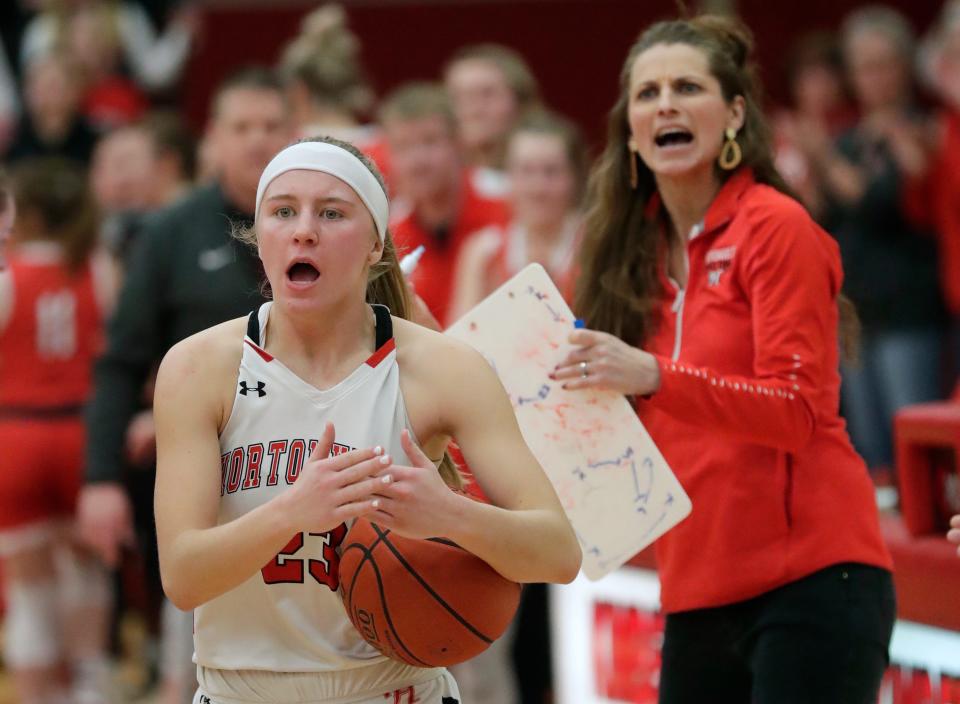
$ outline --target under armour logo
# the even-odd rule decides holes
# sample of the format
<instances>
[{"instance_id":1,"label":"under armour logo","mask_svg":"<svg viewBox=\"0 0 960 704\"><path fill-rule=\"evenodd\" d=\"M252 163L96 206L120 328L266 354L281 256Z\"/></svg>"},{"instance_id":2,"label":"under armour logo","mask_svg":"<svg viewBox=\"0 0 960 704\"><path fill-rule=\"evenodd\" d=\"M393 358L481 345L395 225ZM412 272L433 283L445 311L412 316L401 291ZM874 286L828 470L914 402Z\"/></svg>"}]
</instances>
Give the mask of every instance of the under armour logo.
<instances>
[{"instance_id":1,"label":"under armour logo","mask_svg":"<svg viewBox=\"0 0 960 704\"><path fill-rule=\"evenodd\" d=\"M201 695L199 700L200 704L211 704L211 700L205 695Z\"/></svg>"},{"instance_id":2,"label":"under armour logo","mask_svg":"<svg viewBox=\"0 0 960 704\"><path fill-rule=\"evenodd\" d=\"M255 391L260 398L266 395L265 386L265 382L258 380L256 388L250 388L246 381L240 381L240 394L246 396L247 396L249 391Z\"/></svg>"}]
</instances>

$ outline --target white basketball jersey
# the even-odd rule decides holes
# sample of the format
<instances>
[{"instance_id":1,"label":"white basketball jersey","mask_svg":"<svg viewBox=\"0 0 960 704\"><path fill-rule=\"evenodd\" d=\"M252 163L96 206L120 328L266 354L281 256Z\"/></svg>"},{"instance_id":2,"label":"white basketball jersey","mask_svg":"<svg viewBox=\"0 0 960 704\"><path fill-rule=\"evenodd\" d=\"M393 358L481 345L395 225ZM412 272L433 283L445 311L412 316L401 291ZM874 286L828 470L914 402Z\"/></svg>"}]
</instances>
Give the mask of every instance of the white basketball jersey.
<instances>
[{"instance_id":1,"label":"white basketball jersey","mask_svg":"<svg viewBox=\"0 0 960 704\"><path fill-rule=\"evenodd\" d=\"M377 326L376 352L335 387L322 391L304 381L265 351L267 322L272 303L266 303L250 316L233 408L220 438L222 480L218 522L227 523L287 490L297 478L328 421L336 427L334 454L381 445L397 464L410 464L400 442L401 431L409 425L399 385L399 374L389 312L383 306L374 306ZM197 662L201 667L228 670L266 670L280 672L329 672L360 667L387 660L363 640L351 624L337 592L339 584L339 546L348 528L344 524L327 534L297 533L273 561L239 586L195 609L195 645Z\"/></svg>"}]
</instances>

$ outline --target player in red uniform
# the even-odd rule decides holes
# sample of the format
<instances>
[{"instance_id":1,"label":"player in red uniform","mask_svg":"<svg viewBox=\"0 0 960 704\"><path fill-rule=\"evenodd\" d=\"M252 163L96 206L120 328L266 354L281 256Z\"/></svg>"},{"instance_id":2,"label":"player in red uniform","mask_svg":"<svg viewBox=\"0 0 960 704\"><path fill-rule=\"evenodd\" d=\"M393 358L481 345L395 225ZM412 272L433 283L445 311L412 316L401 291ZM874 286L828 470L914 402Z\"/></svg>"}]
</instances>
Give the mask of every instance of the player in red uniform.
<instances>
[{"instance_id":1,"label":"player in red uniform","mask_svg":"<svg viewBox=\"0 0 960 704\"><path fill-rule=\"evenodd\" d=\"M100 564L72 544L71 523L80 482L84 440L82 410L90 388L91 365L100 345L105 301L110 298L109 268L92 260L97 223L84 172L62 160L46 159L22 164L13 175L13 193L19 210L16 231L9 245L6 269L0 275L0 448L0 557L3 561L7 615L4 660L13 672L21 700L40 703L68 701L84 704L104 703L106 619L110 585Z\"/></svg>"},{"instance_id":2,"label":"player in red uniform","mask_svg":"<svg viewBox=\"0 0 960 704\"><path fill-rule=\"evenodd\" d=\"M879 532L873 486L839 416L838 329L843 326L839 296L843 277L837 244L786 191L773 165L768 130L753 86L749 31L730 18L704 17L653 24L631 49L621 76L622 93L610 116L607 148L597 167L590 199L578 308L588 327L570 335L577 348L555 372L568 388L604 388L636 397L639 415L693 501L693 514L656 543L662 606L667 615L660 686L660 703L722 702L852 704L874 702L886 665L895 609L890 559Z\"/></svg>"},{"instance_id":3,"label":"player in red uniform","mask_svg":"<svg viewBox=\"0 0 960 704\"><path fill-rule=\"evenodd\" d=\"M578 128L561 116L546 112L528 114L514 131L507 145L507 174L510 182L509 199L514 214L506 226L492 226L472 235L464 245L458 259L451 306L451 319L455 321L530 263L541 263L566 298L572 297L576 255L582 229L580 205L585 187L587 164L586 149Z\"/></svg>"}]
</instances>

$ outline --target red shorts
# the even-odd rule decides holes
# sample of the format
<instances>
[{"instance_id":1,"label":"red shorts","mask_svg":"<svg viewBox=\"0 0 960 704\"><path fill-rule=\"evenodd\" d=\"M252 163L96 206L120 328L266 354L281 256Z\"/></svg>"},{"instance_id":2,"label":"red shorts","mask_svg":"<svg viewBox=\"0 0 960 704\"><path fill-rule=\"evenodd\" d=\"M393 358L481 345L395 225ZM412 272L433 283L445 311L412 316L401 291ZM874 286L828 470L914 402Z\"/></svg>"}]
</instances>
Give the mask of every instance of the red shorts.
<instances>
[{"instance_id":1,"label":"red shorts","mask_svg":"<svg viewBox=\"0 0 960 704\"><path fill-rule=\"evenodd\" d=\"M19 420L0 420L0 522L0 532L58 518L69 518L74 514L81 481L81 472L85 447L85 432L83 420L78 416L63 419Z\"/></svg>"}]
</instances>

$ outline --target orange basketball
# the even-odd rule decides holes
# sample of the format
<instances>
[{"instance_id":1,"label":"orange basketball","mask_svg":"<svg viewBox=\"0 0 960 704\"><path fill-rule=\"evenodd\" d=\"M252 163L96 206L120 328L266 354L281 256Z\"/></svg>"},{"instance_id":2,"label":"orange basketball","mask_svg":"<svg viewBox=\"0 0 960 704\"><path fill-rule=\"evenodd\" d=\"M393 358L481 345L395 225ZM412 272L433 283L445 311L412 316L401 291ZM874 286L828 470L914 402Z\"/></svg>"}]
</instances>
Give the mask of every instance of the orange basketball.
<instances>
[{"instance_id":1,"label":"orange basketball","mask_svg":"<svg viewBox=\"0 0 960 704\"><path fill-rule=\"evenodd\" d=\"M517 609L520 595L520 585L505 579L482 560L448 540L437 538L419 540L406 538L359 518L348 533L343 543L340 565L340 589L350 620L364 638L386 656L419 667L448 666L468 660L483 651L506 630Z\"/></svg>"}]
</instances>

